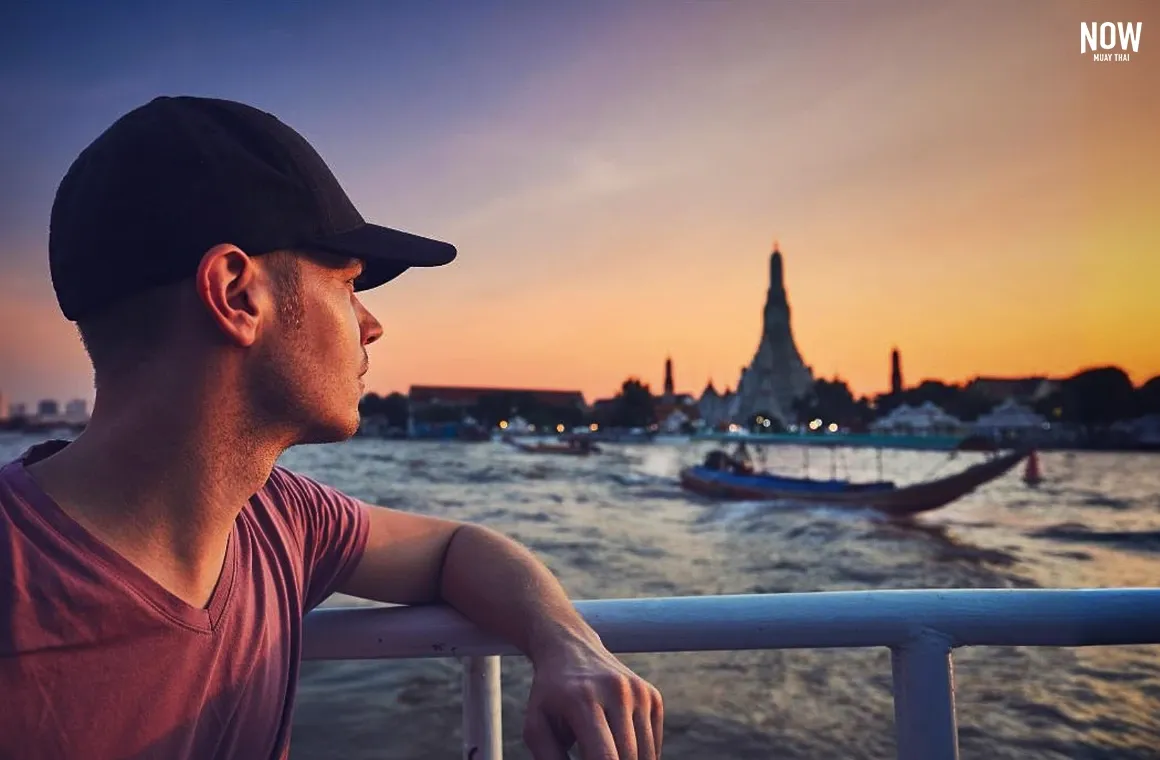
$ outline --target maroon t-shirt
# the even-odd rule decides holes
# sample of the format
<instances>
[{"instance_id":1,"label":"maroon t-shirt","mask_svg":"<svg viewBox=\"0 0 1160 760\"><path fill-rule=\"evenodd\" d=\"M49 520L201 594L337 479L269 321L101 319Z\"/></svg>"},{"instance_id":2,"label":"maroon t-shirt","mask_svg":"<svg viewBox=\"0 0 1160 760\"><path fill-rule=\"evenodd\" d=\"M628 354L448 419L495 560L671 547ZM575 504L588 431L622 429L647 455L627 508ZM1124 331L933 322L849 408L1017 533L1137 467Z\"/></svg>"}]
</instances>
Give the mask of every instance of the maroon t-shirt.
<instances>
[{"instance_id":1,"label":"maroon t-shirt","mask_svg":"<svg viewBox=\"0 0 1160 760\"><path fill-rule=\"evenodd\" d=\"M305 477L278 467L234 522L220 579L206 608L194 608L173 595L74 521L37 486L24 467L64 447L62 440L36 446L0 470L0 758L83 758L87 760L278 759L288 755L293 700L299 670L304 614L327 598L354 569L365 547L368 525L360 502Z\"/></svg>"}]
</instances>

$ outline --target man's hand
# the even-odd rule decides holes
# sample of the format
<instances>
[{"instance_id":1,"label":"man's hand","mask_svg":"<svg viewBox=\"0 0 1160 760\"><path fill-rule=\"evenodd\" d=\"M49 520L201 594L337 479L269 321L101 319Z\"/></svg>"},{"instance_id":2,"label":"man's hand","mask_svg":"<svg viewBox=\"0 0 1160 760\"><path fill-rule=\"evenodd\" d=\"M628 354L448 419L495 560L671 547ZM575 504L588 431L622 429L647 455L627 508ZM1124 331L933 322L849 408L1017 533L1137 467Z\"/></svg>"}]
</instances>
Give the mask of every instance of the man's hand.
<instances>
[{"instance_id":1,"label":"man's hand","mask_svg":"<svg viewBox=\"0 0 1160 760\"><path fill-rule=\"evenodd\" d=\"M535 760L568 760L567 752L575 743L583 760L655 760L660 757L663 734L663 705L661 695L653 686L636 675L599 644L582 643L573 645L533 660L535 672L525 719L524 738Z\"/></svg>"},{"instance_id":2,"label":"man's hand","mask_svg":"<svg viewBox=\"0 0 1160 760\"><path fill-rule=\"evenodd\" d=\"M551 571L522 546L490 529L365 505L370 523L367 545L360 562L341 590L355 596L401 604L446 602L472 622L512 643L532 661L535 671L525 727L525 739L536 760L566 760L568 749L577 744L583 760L655 760L660 757L663 711L660 693L612 656L577 612Z\"/></svg>"}]
</instances>

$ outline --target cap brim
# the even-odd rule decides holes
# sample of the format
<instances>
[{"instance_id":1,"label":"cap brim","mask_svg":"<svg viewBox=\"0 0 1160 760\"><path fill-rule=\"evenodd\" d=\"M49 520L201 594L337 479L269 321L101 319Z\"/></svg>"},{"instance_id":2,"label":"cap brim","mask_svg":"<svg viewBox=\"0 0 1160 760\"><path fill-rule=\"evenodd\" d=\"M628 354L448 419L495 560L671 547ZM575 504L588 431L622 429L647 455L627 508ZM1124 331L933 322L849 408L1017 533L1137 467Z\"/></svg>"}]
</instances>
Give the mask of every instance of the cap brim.
<instances>
[{"instance_id":1,"label":"cap brim","mask_svg":"<svg viewBox=\"0 0 1160 760\"><path fill-rule=\"evenodd\" d=\"M338 255L343 255L362 260L365 268L355 283L356 290L365 290L376 287L394 279L410 268L443 266L454 260L457 254L456 248L451 244L372 224L365 224L352 230L311 242L311 246Z\"/></svg>"}]
</instances>

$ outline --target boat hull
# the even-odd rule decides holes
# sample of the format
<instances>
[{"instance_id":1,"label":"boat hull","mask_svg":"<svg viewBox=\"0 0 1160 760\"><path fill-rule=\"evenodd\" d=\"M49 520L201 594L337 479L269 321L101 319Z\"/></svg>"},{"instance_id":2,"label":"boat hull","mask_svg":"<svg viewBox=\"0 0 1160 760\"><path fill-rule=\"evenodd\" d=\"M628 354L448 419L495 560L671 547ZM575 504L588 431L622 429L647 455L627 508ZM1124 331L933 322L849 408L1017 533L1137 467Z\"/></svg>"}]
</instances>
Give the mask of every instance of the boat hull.
<instances>
[{"instance_id":1,"label":"boat hull","mask_svg":"<svg viewBox=\"0 0 1160 760\"><path fill-rule=\"evenodd\" d=\"M1015 451L988 459L959 472L937 480L900 487L888 482L859 484L842 481L815 481L762 474L747 476L709 470L699 466L687 468L680 473L681 486L690 492L716 499L737 500L774 500L863 509L872 508L894 516L911 515L939 508L948 504L1008 472L1027 456L1027 452Z\"/></svg>"},{"instance_id":2,"label":"boat hull","mask_svg":"<svg viewBox=\"0 0 1160 760\"><path fill-rule=\"evenodd\" d=\"M518 450L530 453L536 453L551 454L569 456L587 456L594 452L564 445L550 444L513 444Z\"/></svg>"},{"instance_id":3,"label":"boat hull","mask_svg":"<svg viewBox=\"0 0 1160 760\"><path fill-rule=\"evenodd\" d=\"M596 446L591 444L587 447L564 443L548 443L544 442L532 443L521 442L510 437L504 437L503 442L520 451L528 453L550 454L568 456L587 456L598 453L600 449Z\"/></svg>"}]
</instances>

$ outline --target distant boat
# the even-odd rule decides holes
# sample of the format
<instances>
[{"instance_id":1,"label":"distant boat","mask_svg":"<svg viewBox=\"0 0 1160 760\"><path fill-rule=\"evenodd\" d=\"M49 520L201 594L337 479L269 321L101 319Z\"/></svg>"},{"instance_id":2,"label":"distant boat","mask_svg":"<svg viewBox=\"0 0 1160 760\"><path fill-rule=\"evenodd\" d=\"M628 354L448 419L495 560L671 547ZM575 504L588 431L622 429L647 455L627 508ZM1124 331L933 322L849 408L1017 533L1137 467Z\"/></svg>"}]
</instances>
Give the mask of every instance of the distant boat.
<instances>
[{"instance_id":1,"label":"distant boat","mask_svg":"<svg viewBox=\"0 0 1160 760\"><path fill-rule=\"evenodd\" d=\"M554 443L541 442L535 443L529 443L521 442L509 436L505 436L502 441L521 451L529 453L538 453L575 456L585 456L601 452L595 444L580 438L573 438L566 442Z\"/></svg>"},{"instance_id":2,"label":"distant boat","mask_svg":"<svg viewBox=\"0 0 1160 760\"><path fill-rule=\"evenodd\" d=\"M930 451L946 451L961 450L962 436L927 434L917 435L866 433L793 433L701 432L690 437L694 441L714 441L724 443L743 442L766 445L780 444L791 446L804 446L834 448L852 447Z\"/></svg>"},{"instance_id":3,"label":"distant boat","mask_svg":"<svg viewBox=\"0 0 1160 760\"><path fill-rule=\"evenodd\" d=\"M893 516L907 516L939 508L948 504L1008 472L1027 456L1027 451L1015 451L985 460L962 471L939 479L901 487L890 481L858 482L787 477L768 473L741 474L698 466L686 468L680 474L681 486L691 492L713 498L733 500L779 500L852 508L872 508Z\"/></svg>"}]
</instances>

